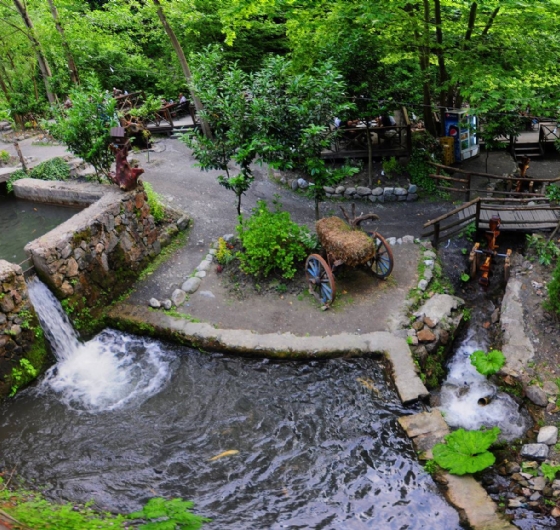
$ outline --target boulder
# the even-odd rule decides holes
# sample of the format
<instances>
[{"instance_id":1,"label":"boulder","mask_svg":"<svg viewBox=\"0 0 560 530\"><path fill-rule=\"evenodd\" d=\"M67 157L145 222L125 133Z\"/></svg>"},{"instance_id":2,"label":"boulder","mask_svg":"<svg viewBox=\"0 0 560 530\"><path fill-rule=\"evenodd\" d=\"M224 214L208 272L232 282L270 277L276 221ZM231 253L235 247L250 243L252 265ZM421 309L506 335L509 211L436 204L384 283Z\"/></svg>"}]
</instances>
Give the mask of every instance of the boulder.
<instances>
[{"instance_id":1,"label":"boulder","mask_svg":"<svg viewBox=\"0 0 560 530\"><path fill-rule=\"evenodd\" d=\"M186 292L180 289L175 289L171 295L171 299L173 303L176 307L178 307L184 303L186 299Z\"/></svg>"},{"instance_id":2,"label":"boulder","mask_svg":"<svg viewBox=\"0 0 560 530\"><path fill-rule=\"evenodd\" d=\"M201 279L198 277L191 277L183 283L182 288L183 291L190 294L194 293L199 287L201 283Z\"/></svg>"},{"instance_id":3,"label":"boulder","mask_svg":"<svg viewBox=\"0 0 560 530\"><path fill-rule=\"evenodd\" d=\"M149 306L156 309L161 307L161 305L159 301L155 298L151 298L149 301Z\"/></svg>"},{"instance_id":4,"label":"boulder","mask_svg":"<svg viewBox=\"0 0 560 530\"><path fill-rule=\"evenodd\" d=\"M525 388L526 397L534 404L541 407L545 407L548 403L548 396L539 386L535 385L530 385Z\"/></svg>"},{"instance_id":5,"label":"boulder","mask_svg":"<svg viewBox=\"0 0 560 530\"><path fill-rule=\"evenodd\" d=\"M533 460L545 460L548 456L549 451L549 447L545 444L539 443L533 444L526 444L522 446L520 453L523 458L527 458Z\"/></svg>"},{"instance_id":6,"label":"boulder","mask_svg":"<svg viewBox=\"0 0 560 530\"><path fill-rule=\"evenodd\" d=\"M554 426L545 426L540 428L537 438L537 443L549 445L555 445L558 440L558 427Z\"/></svg>"}]
</instances>

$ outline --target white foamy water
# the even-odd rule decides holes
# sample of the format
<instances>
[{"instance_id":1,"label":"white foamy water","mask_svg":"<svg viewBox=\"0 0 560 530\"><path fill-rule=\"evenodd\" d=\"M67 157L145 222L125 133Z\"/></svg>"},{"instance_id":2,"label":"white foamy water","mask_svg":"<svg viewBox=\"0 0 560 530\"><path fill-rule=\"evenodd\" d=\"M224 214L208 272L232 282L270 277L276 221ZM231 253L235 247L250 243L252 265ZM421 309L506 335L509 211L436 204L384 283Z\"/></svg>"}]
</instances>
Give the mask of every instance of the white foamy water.
<instances>
[{"instance_id":1,"label":"white foamy water","mask_svg":"<svg viewBox=\"0 0 560 530\"><path fill-rule=\"evenodd\" d=\"M58 362L48 370L40 385L43 390L50 388L59 394L62 401L72 408L84 409L92 412L115 409L131 403L138 404L159 391L168 382L170 375L170 359L157 342L129 335L109 329L105 330L86 343L81 342L58 301L46 286L36 278L28 283L30 299L37 313L46 337L50 343Z\"/></svg>"},{"instance_id":2,"label":"white foamy water","mask_svg":"<svg viewBox=\"0 0 560 530\"><path fill-rule=\"evenodd\" d=\"M529 426L529 419L512 397L506 393L500 391L482 375L478 373L476 369L470 362L470 354L477 350L487 351L488 344L477 342L471 333L463 342L457 350L449 366L448 376L441 390L441 404L440 408L448 425L469 430L475 430L485 427L489 428L497 426L501 429L501 439L512 440L522 436ZM478 403L481 398L486 398L489 402L484 407Z\"/></svg>"}]
</instances>

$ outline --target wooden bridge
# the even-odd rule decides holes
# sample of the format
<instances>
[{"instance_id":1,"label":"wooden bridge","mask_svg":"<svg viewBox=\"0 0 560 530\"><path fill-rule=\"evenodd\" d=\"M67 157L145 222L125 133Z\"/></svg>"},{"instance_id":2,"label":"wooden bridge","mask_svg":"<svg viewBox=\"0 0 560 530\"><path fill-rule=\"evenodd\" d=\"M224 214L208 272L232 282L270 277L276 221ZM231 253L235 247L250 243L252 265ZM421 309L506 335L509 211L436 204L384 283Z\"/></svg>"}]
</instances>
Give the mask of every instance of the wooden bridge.
<instances>
[{"instance_id":1,"label":"wooden bridge","mask_svg":"<svg viewBox=\"0 0 560 530\"><path fill-rule=\"evenodd\" d=\"M560 227L560 205L552 205L549 200L544 197L537 199L533 197L517 199L505 198L483 198L479 197L433 220L428 221L424 226L425 231L421 236L426 237L431 237L433 243L436 248L439 242L449 238L464 230L470 223L474 223L476 231L489 229L489 221L494 216L499 216L501 221L500 231L515 231L556 230Z\"/></svg>"}]
</instances>

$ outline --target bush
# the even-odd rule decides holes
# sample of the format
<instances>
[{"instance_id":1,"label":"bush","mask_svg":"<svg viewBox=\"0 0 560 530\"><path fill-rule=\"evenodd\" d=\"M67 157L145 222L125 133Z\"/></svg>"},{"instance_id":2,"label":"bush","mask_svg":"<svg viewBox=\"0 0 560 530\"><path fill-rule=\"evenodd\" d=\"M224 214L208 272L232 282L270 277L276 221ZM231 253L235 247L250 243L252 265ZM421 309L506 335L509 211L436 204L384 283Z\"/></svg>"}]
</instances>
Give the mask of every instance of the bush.
<instances>
[{"instance_id":1,"label":"bush","mask_svg":"<svg viewBox=\"0 0 560 530\"><path fill-rule=\"evenodd\" d=\"M288 279L293 277L296 271L296 263L304 259L310 250L315 247L316 243L307 228L292 221L288 212L280 211L281 204L274 200L275 211L271 212L268 208L266 201L257 201L257 207L253 209L253 214L249 219L241 221L237 228L238 235L244 248L244 252L238 252L237 256L241 263L242 270L254 276L268 276L272 270L277 269L281 271L283 277Z\"/></svg>"},{"instance_id":2,"label":"bush","mask_svg":"<svg viewBox=\"0 0 560 530\"><path fill-rule=\"evenodd\" d=\"M386 177L390 179L398 175L399 171L400 171L401 167L395 156L390 158L388 159L383 159L382 163L382 167Z\"/></svg>"},{"instance_id":3,"label":"bush","mask_svg":"<svg viewBox=\"0 0 560 530\"><path fill-rule=\"evenodd\" d=\"M560 248L557 247L555 241L549 241L543 236L539 234L528 234L526 236L529 248L533 248L537 254L539 263L546 266L550 265L552 262L560 256Z\"/></svg>"},{"instance_id":4,"label":"bush","mask_svg":"<svg viewBox=\"0 0 560 530\"><path fill-rule=\"evenodd\" d=\"M160 223L164 219L165 215L165 208L161 200L161 196L154 191L152 185L147 182L143 182L144 189L148 198L148 204L150 207L150 212L153 217L156 223Z\"/></svg>"},{"instance_id":5,"label":"bush","mask_svg":"<svg viewBox=\"0 0 560 530\"><path fill-rule=\"evenodd\" d=\"M0 162L4 163L8 163L10 160L10 156L8 152L4 150L0 150Z\"/></svg>"},{"instance_id":6,"label":"bush","mask_svg":"<svg viewBox=\"0 0 560 530\"><path fill-rule=\"evenodd\" d=\"M545 302L544 307L548 310L555 313L556 315L560 316L560 262L559 260L553 272L552 279L548 285L548 298Z\"/></svg>"},{"instance_id":7,"label":"bush","mask_svg":"<svg viewBox=\"0 0 560 530\"><path fill-rule=\"evenodd\" d=\"M66 161L59 157L40 163L28 173L23 170L19 170L11 175L7 182L7 188L8 192L13 192L13 183L18 180L25 178L31 178L40 180L53 181L57 180L64 181L70 177L70 169Z\"/></svg>"}]
</instances>

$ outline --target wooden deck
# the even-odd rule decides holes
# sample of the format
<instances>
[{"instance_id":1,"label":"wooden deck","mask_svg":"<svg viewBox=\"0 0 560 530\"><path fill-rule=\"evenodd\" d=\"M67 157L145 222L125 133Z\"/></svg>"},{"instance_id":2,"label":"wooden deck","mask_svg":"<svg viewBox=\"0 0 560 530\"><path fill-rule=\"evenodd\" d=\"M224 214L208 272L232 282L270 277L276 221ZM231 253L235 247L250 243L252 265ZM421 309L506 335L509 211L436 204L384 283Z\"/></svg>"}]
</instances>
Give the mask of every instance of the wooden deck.
<instances>
[{"instance_id":1,"label":"wooden deck","mask_svg":"<svg viewBox=\"0 0 560 530\"><path fill-rule=\"evenodd\" d=\"M550 229L556 228L560 220L560 210L552 210L547 208L546 205L534 206L519 206L513 211L504 209L498 206L485 205L481 206L479 226L484 229L489 227L488 223L493 215L499 215L501 220L500 231L522 231ZM457 213L460 220L470 220L476 213L476 205L473 205Z\"/></svg>"}]
</instances>

